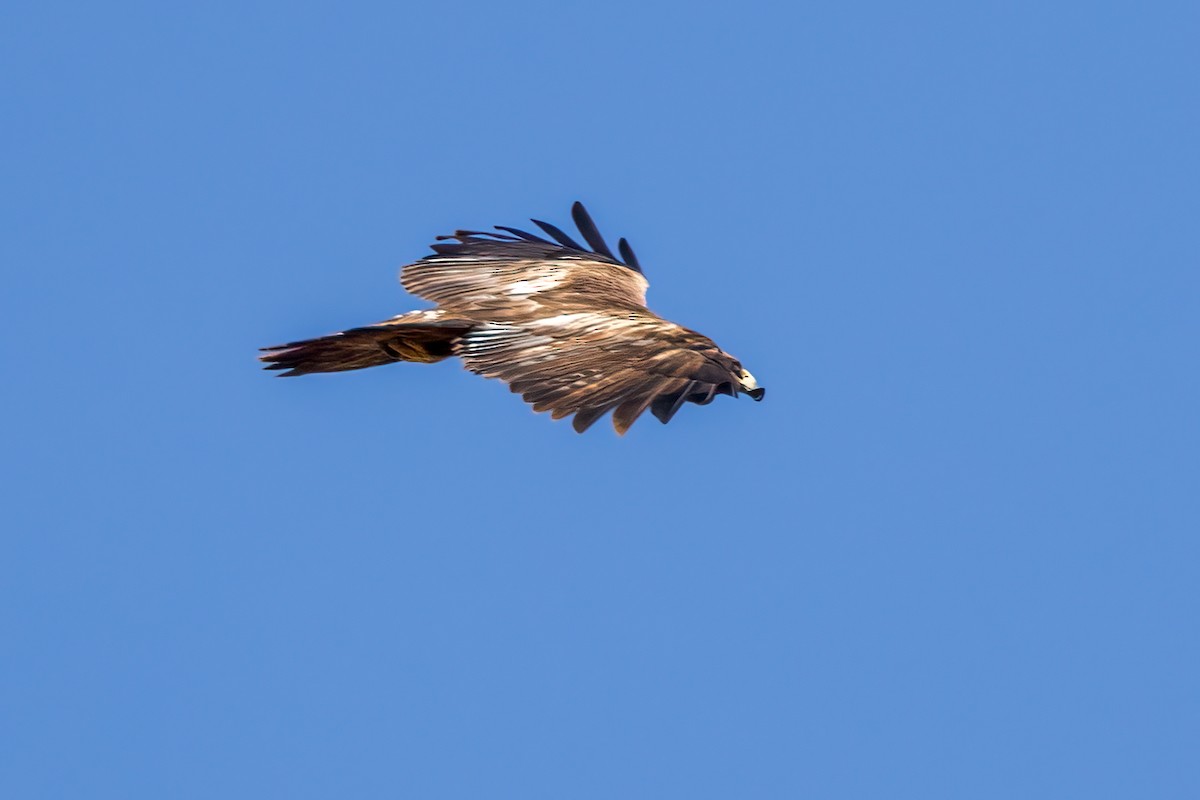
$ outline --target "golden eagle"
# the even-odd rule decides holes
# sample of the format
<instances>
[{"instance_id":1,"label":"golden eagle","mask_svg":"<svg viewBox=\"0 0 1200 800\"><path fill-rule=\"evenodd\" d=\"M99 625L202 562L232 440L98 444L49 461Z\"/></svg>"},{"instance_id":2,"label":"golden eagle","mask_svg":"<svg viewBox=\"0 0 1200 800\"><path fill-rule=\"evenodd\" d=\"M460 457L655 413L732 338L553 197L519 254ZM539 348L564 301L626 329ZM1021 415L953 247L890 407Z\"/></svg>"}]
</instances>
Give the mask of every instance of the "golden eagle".
<instances>
[{"instance_id":1,"label":"golden eagle","mask_svg":"<svg viewBox=\"0 0 1200 800\"><path fill-rule=\"evenodd\" d=\"M505 226L494 226L500 233L460 230L431 246L435 253L403 268L399 279L407 291L438 304L435 309L407 312L381 323L263 349L267 370L285 370L281 376L352 370L402 361L432 363L457 355L471 372L504 381L538 412L551 411L555 420L574 414L573 426L580 434L611 409L614 429L622 435L647 408L665 425L685 402L705 405L719 393L735 397L741 392L761 401L764 391L740 363L705 336L654 315L644 304L648 283L627 240L618 241L619 258L608 247L582 203L574 203L571 214L590 251L553 224L532 220L550 239Z\"/></svg>"}]
</instances>

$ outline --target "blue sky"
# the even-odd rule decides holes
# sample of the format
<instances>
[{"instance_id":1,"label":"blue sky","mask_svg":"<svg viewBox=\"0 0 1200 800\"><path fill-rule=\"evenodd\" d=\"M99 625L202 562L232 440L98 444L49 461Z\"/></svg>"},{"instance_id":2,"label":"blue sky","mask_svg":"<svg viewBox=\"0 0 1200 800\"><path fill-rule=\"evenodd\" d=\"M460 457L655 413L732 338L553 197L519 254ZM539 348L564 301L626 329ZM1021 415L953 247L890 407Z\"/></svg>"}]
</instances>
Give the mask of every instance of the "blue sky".
<instances>
[{"instance_id":1,"label":"blue sky","mask_svg":"<svg viewBox=\"0 0 1200 800\"><path fill-rule=\"evenodd\" d=\"M0 627L0 795L13 798L1197 797L1200 793L1200 545L1200 315L1199 11L1190 3L555 4L498 4L21 4L0 15L0 146L5 382ZM374 321L417 306L394 279L441 232L542 218L565 225L572 200L583 199L608 237L628 236L646 268L653 310L714 337L768 387L767 399L686 407L668 427L646 417L622 440L604 422L582 437L450 362L281 381L257 370L256 347Z\"/></svg>"}]
</instances>

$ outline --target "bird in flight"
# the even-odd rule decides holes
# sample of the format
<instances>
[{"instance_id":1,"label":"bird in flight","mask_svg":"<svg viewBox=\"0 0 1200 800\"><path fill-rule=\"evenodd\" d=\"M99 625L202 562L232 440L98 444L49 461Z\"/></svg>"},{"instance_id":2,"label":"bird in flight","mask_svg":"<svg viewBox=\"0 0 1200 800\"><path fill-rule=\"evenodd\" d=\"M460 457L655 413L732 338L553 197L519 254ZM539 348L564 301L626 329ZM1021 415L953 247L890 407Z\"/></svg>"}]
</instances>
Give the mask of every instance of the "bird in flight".
<instances>
[{"instance_id":1,"label":"bird in flight","mask_svg":"<svg viewBox=\"0 0 1200 800\"><path fill-rule=\"evenodd\" d=\"M471 372L504 381L538 412L549 411L555 420L574 415L573 427L580 434L610 410L615 431L622 436L647 409L665 425L686 401L704 406L720 394L762 399L764 391L742 364L705 336L655 315L644 304L648 283L628 242L622 238L614 255L582 204L576 201L571 213L587 248L553 224L531 220L549 239L514 228L495 225L496 232L459 230L431 245L434 253L402 268L399 280L407 291L436 303L436 308L407 312L380 323L262 349L267 370L282 370L281 377L352 370L405 361L431 364L456 355Z\"/></svg>"}]
</instances>

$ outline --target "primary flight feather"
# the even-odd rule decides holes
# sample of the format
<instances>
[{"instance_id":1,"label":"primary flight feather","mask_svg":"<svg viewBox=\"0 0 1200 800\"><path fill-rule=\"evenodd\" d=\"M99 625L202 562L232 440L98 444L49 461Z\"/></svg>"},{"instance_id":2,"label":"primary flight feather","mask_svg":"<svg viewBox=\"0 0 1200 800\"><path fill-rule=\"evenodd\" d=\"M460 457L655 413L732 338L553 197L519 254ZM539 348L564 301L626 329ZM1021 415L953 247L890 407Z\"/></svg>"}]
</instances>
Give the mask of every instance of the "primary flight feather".
<instances>
[{"instance_id":1,"label":"primary flight feather","mask_svg":"<svg viewBox=\"0 0 1200 800\"><path fill-rule=\"evenodd\" d=\"M614 255L581 203L575 202L571 212L586 247L552 224L532 220L550 239L513 228L496 226L498 233L461 230L439 238L433 254L402 268L400 281L409 292L436 303L435 309L407 312L387 321L318 338L263 348L267 370L284 370L282 376L352 370L402 361L432 363L457 355L471 372L504 381L537 411L550 411L554 420L573 415L573 428L581 433L610 410L615 430L622 435L647 408L665 425L685 402L705 405L718 394L762 399L764 391L740 363L705 336L654 315L645 305L646 280L630 245L622 238Z\"/></svg>"}]
</instances>

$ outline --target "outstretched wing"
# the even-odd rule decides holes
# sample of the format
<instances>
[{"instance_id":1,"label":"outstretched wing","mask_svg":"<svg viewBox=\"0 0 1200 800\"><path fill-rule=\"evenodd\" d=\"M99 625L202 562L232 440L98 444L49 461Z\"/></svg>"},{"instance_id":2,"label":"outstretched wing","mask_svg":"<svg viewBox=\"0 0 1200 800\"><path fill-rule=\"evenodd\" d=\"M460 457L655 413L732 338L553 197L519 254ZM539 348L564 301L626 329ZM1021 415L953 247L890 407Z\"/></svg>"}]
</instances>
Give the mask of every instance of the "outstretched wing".
<instances>
[{"instance_id":1,"label":"outstretched wing","mask_svg":"<svg viewBox=\"0 0 1200 800\"><path fill-rule=\"evenodd\" d=\"M670 420L685 401L705 405L718 394L737 395L739 365L706 337L646 313L604 313L584 311L511 324L497 322L482 324L468 332L456 343L456 352L472 372L503 380L537 411L551 411L555 420L574 414L573 427L581 433L611 409L615 429L622 435L647 408L664 424Z\"/></svg>"},{"instance_id":2,"label":"outstretched wing","mask_svg":"<svg viewBox=\"0 0 1200 800\"><path fill-rule=\"evenodd\" d=\"M494 319L509 319L534 314L548 307L644 309L647 284L633 251L623 238L618 245L623 261L613 254L582 205L575 202L572 215L591 251L551 224L533 220L554 241L514 228L497 226L498 233L460 230L431 247L436 253L402 269L401 282L409 292L435 302L446 311L486 311Z\"/></svg>"}]
</instances>

